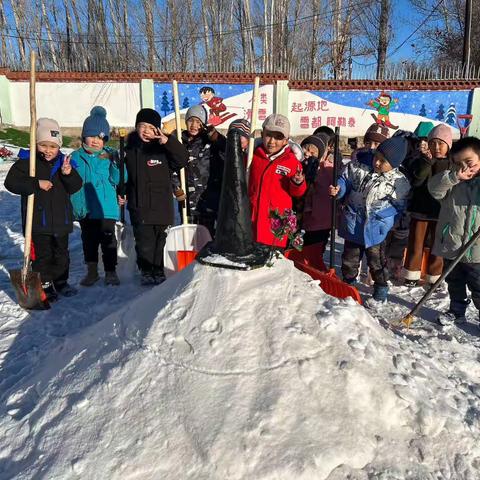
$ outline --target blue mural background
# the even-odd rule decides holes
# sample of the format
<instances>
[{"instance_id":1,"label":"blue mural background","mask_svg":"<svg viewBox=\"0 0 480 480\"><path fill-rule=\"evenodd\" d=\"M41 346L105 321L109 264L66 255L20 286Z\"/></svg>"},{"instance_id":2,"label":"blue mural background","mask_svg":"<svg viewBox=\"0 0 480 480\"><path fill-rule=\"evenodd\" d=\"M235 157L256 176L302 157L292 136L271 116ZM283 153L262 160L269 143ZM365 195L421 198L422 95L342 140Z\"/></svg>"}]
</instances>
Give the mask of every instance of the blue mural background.
<instances>
[{"instance_id":1,"label":"blue mural background","mask_svg":"<svg viewBox=\"0 0 480 480\"><path fill-rule=\"evenodd\" d=\"M181 109L188 108L193 105L200 104L201 100L199 93L199 89L204 86L211 86L215 91L215 95L224 99L247 92L252 90L253 86L248 84L221 84L203 83L187 84L183 83L178 85L179 93L179 100ZM154 94L155 108L163 116L167 116L174 111L172 86L171 83L154 83Z\"/></svg>"},{"instance_id":2,"label":"blue mural background","mask_svg":"<svg viewBox=\"0 0 480 480\"><path fill-rule=\"evenodd\" d=\"M472 92L471 90L448 90L440 91L436 90L416 91L406 91L386 90L392 97L398 99L398 103L392 105L391 112L396 113L419 115L432 120L442 121L457 128L456 115L470 113ZM360 108L373 108L366 106L369 100L376 99L381 92L373 90L361 90L356 91L312 91L310 92L328 101L346 106Z\"/></svg>"}]
</instances>

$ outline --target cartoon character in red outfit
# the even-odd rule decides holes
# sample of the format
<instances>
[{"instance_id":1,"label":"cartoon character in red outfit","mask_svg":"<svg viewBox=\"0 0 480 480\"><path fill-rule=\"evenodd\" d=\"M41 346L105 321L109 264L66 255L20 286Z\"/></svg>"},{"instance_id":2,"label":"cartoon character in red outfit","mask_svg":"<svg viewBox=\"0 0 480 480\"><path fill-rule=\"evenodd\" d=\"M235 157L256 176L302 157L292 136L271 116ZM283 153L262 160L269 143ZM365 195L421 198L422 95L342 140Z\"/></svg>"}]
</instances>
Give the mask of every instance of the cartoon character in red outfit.
<instances>
[{"instance_id":1,"label":"cartoon character in red outfit","mask_svg":"<svg viewBox=\"0 0 480 480\"><path fill-rule=\"evenodd\" d=\"M203 103L207 105L210 111L208 121L209 125L217 126L236 115L235 113L230 113L226 112L227 108L223 102L223 98L215 96L215 90L209 86L205 86L199 89L199 93Z\"/></svg>"},{"instance_id":2,"label":"cartoon character in red outfit","mask_svg":"<svg viewBox=\"0 0 480 480\"><path fill-rule=\"evenodd\" d=\"M398 99L393 99L389 93L385 92L381 92L378 97L378 98L374 100L370 100L367 104L368 105L376 109L377 109L378 116L373 114L372 115L377 124L386 126L392 129L398 129L398 126L396 126L391 123L389 118L390 110L394 104L398 103Z\"/></svg>"}]
</instances>

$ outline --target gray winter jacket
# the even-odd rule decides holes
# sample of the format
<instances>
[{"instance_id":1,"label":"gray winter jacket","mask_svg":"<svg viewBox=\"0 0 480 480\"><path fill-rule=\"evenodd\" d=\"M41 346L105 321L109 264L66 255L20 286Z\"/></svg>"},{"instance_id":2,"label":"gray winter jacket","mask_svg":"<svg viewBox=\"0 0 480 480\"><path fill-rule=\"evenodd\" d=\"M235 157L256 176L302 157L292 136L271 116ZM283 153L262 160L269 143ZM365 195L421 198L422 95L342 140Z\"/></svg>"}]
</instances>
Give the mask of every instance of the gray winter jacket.
<instances>
[{"instance_id":1,"label":"gray winter jacket","mask_svg":"<svg viewBox=\"0 0 480 480\"><path fill-rule=\"evenodd\" d=\"M456 170L447 170L432 177L428 182L428 188L432 196L440 202L441 207L436 230L435 241L433 249L433 254L449 259L453 259L457 257L460 250L480 227L480 177L467 181L460 181L457 176ZM469 250L461 261L465 263L480 263L480 242L476 242Z\"/></svg>"}]
</instances>

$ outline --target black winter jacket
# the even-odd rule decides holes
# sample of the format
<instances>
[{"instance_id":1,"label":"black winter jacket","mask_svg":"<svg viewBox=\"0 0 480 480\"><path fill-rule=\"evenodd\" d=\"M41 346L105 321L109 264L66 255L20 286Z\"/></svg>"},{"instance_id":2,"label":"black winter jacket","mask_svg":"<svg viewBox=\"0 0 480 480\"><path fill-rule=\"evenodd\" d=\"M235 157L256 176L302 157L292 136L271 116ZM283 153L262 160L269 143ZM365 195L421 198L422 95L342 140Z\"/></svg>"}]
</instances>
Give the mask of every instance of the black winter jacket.
<instances>
[{"instance_id":1,"label":"black winter jacket","mask_svg":"<svg viewBox=\"0 0 480 480\"><path fill-rule=\"evenodd\" d=\"M188 206L189 214L192 213L212 215L216 216L218 211L223 175L224 163L226 144L226 138L216 131L209 137L205 132L192 139L188 135L185 130L182 134L182 140L189 154L187 169L188 199Z\"/></svg>"},{"instance_id":2,"label":"black winter jacket","mask_svg":"<svg viewBox=\"0 0 480 480\"><path fill-rule=\"evenodd\" d=\"M413 214L419 214L427 219L434 220L438 219L440 208L440 203L432 197L427 187L428 181L431 177L448 169L450 164L449 159L430 159L424 155L420 155L407 167L410 174L410 179L412 187L412 195L408 209Z\"/></svg>"},{"instance_id":3,"label":"black winter jacket","mask_svg":"<svg viewBox=\"0 0 480 480\"><path fill-rule=\"evenodd\" d=\"M61 153L51 161L46 161L41 153L36 152L36 177L29 177L29 166L28 151L25 156L13 164L8 173L4 182L6 189L15 194L22 195L21 203L22 209L22 224L25 231L27 197L34 192L34 208L32 234L64 235L73 232L73 216L70 196L82 188L82 179L74 167L69 175L63 175L60 170L65 156ZM42 190L39 185L39 180L50 180L54 186L48 191Z\"/></svg>"},{"instance_id":4,"label":"black winter jacket","mask_svg":"<svg viewBox=\"0 0 480 480\"><path fill-rule=\"evenodd\" d=\"M127 140L125 163L128 174L128 180L126 185L127 203L132 224L137 225L171 225L173 221L173 195L171 177L172 173L186 166L188 154L185 148L174 136L170 136L167 142L161 146L158 142L148 143L141 141L136 132L132 132Z\"/></svg>"}]
</instances>

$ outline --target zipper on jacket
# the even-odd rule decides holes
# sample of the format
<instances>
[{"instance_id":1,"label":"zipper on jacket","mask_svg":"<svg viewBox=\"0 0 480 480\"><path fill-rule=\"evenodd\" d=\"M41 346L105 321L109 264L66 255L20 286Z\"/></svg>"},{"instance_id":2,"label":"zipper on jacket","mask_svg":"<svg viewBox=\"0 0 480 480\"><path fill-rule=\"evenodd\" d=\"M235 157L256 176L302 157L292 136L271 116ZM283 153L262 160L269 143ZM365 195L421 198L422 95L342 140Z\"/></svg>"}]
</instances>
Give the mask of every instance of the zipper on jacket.
<instances>
[{"instance_id":1,"label":"zipper on jacket","mask_svg":"<svg viewBox=\"0 0 480 480\"><path fill-rule=\"evenodd\" d=\"M473 228L475 224L477 213L477 207L475 204L473 207L473 212L469 227L468 238L467 242L470 240L473 234ZM470 261L472 258L472 254L473 244L469 249L466 255L466 256Z\"/></svg>"},{"instance_id":2,"label":"zipper on jacket","mask_svg":"<svg viewBox=\"0 0 480 480\"><path fill-rule=\"evenodd\" d=\"M448 222L443 228L442 230L441 243L444 243L445 237L450 228L450 224Z\"/></svg>"},{"instance_id":3,"label":"zipper on jacket","mask_svg":"<svg viewBox=\"0 0 480 480\"><path fill-rule=\"evenodd\" d=\"M262 173L259 184L259 190L257 196L257 219L258 217L259 208L260 198L260 194L263 186L263 182L265 174L267 171L273 164L275 160L269 160L269 163Z\"/></svg>"}]
</instances>

